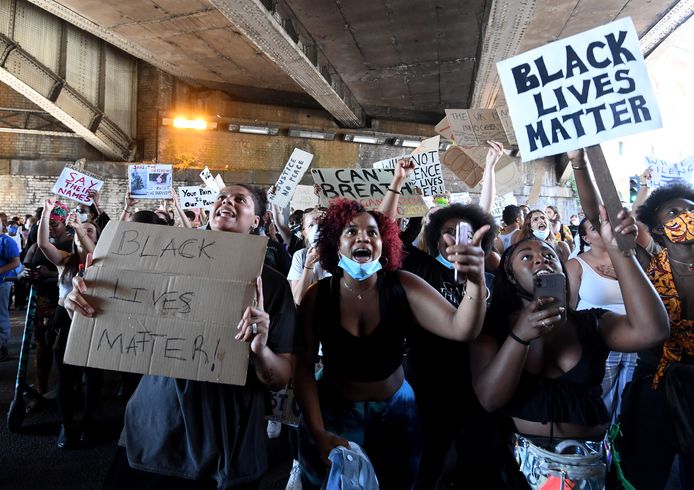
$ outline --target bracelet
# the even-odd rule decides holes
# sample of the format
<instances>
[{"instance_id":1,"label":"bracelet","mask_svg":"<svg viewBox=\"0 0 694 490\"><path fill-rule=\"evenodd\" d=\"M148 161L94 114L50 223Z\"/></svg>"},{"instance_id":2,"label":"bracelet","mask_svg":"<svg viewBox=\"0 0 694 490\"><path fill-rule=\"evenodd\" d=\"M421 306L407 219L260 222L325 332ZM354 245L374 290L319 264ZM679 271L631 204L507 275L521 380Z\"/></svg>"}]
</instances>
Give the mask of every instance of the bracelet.
<instances>
[{"instance_id":1,"label":"bracelet","mask_svg":"<svg viewBox=\"0 0 694 490\"><path fill-rule=\"evenodd\" d=\"M522 339L513 333L513 331L509 331L509 337L513 338L512 339L525 346L529 346L530 344L530 342Z\"/></svg>"},{"instance_id":2,"label":"bracelet","mask_svg":"<svg viewBox=\"0 0 694 490\"><path fill-rule=\"evenodd\" d=\"M480 298L475 298L470 295L465 291L464 292L465 297L469 300L471 301L480 302L485 302L489 300L490 296L490 292L489 288L485 287L486 291L486 296L484 300Z\"/></svg>"},{"instance_id":3,"label":"bracelet","mask_svg":"<svg viewBox=\"0 0 694 490\"><path fill-rule=\"evenodd\" d=\"M387 191L388 191L392 192L396 194L401 194L401 192L393 189L389 187L388 186Z\"/></svg>"},{"instance_id":4,"label":"bracelet","mask_svg":"<svg viewBox=\"0 0 694 490\"><path fill-rule=\"evenodd\" d=\"M587 165L577 166L573 166L572 164L572 169L576 170L587 169Z\"/></svg>"},{"instance_id":5,"label":"bracelet","mask_svg":"<svg viewBox=\"0 0 694 490\"><path fill-rule=\"evenodd\" d=\"M308 267L304 266L304 269L311 270L313 270L313 267Z\"/></svg>"}]
</instances>

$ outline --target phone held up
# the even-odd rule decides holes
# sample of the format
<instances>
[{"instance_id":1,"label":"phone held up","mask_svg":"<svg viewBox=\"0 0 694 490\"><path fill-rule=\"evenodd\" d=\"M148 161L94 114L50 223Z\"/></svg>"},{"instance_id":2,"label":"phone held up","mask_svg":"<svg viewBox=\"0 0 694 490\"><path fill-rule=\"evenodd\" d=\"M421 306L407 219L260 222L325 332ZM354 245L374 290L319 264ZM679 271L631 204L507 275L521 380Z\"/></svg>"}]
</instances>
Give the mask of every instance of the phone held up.
<instances>
[{"instance_id":1,"label":"phone held up","mask_svg":"<svg viewBox=\"0 0 694 490\"><path fill-rule=\"evenodd\" d=\"M469 223L461 221L456 224L455 243L458 245L462 244L467 245L471 241L472 237L472 229ZM454 268L454 280L458 283L464 282L465 277Z\"/></svg>"},{"instance_id":2,"label":"phone held up","mask_svg":"<svg viewBox=\"0 0 694 490\"><path fill-rule=\"evenodd\" d=\"M553 297L555 301L551 303L542 305L539 309L562 307L566 307L566 276L560 272L554 273L543 273L534 277L534 300L543 297Z\"/></svg>"}]
</instances>

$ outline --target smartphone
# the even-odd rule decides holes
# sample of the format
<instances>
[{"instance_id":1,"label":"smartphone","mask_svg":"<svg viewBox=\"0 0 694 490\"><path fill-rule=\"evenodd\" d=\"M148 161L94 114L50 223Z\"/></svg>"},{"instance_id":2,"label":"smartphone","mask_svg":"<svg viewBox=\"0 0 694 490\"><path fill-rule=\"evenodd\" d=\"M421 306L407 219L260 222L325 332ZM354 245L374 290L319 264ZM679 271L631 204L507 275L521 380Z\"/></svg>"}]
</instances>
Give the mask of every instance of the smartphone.
<instances>
[{"instance_id":1,"label":"smartphone","mask_svg":"<svg viewBox=\"0 0 694 490\"><path fill-rule=\"evenodd\" d=\"M462 244L465 245L471 241L472 237L472 229L469 223L462 221L457 223L456 227L455 238L455 243L458 245ZM457 282L462 282L464 278L460 275L457 269L454 269L454 280Z\"/></svg>"},{"instance_id":2,"label":"smartphone","mask_svg":"<svg viewBox=\"0 0 694 490\"><path fill-rule=\"evenodd\" d=\"M566 307L566 277L562 272L554 273L542 274L534 277L534 300L543 297L551 297L556 298L554 302L542 305L539 309L562 307Z\"/></svg>"}]
</instances>

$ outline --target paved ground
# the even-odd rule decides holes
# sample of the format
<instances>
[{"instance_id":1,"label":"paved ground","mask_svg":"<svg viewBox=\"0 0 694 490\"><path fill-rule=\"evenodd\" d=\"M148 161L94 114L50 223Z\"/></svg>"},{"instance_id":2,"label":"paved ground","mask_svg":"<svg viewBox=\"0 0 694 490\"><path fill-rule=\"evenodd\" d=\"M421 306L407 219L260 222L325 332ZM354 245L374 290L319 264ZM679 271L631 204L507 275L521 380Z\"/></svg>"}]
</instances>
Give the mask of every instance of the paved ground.
<instances>
[{"instance_id":1,"label":"paved ground","mask_svg":"<svg viewBox=\"0 0 694 490\"><path fill-rule=\"evenodd\" d=\"M125 403L116 397L118 378L116 374L106 374L104 384L102 409L99 419L101 427L101 437L89 449L73 450L62 450L56 447L56 438L59 428L59 417L55 400L50 401L44 410L27 415L19 433L10 433L7 427L6 416L9 404L13 397L17 368L19 347L24 323L24 313L12 310L11 315L12 329L10 347L10 359L0 363L0 488L19 489L52 489L89 490L101 488L103 480L115 454L116 442L122 426L122 416ZM291 464L291 459L285 429L280 438L270 441L270 454L271 469L264 479L263 489L284 489ZM33 369L31 369L28 380L33 383ZM33 368L33 351L31 364Z\"/></svg>"}]
</instances>

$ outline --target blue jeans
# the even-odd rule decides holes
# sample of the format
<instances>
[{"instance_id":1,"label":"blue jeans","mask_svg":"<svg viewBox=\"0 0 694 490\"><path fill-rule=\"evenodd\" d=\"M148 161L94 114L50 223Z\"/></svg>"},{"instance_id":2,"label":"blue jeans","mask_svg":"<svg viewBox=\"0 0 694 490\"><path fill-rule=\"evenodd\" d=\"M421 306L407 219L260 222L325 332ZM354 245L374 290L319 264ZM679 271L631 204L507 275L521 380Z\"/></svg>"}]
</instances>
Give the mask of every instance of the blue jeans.
<instances>
[{"instance_id":1,"label":"blue jeans","mask_svg":"<svg viewBox=\"0 0 694 490\"><path fill-rule=\"evenodd\" d=\"M343 437L360 445L371 461L381 488L388 489L406 490L412 487L418 469L421 450L421 433L413 389L405 380L401 387L388 400L359 402L337 399L328 395L319 387L321 410L326 430ZM299 426L299 460L301 464L303 489L319 489L327 477L327 468L320 458L317 447L302 417Z\"/></svg>"},{"instance_id":2,"label":"blue jeans","mask_svg":"<svg viewBox=\"0 0 694 490\"><path fill-rule=\"evenodd\" d=\"M10 332L9 309L9 300L12 286L12 282L5 282L0 279L0 347L7 347L9 339Z\"/></svg>"}]
</instances>

